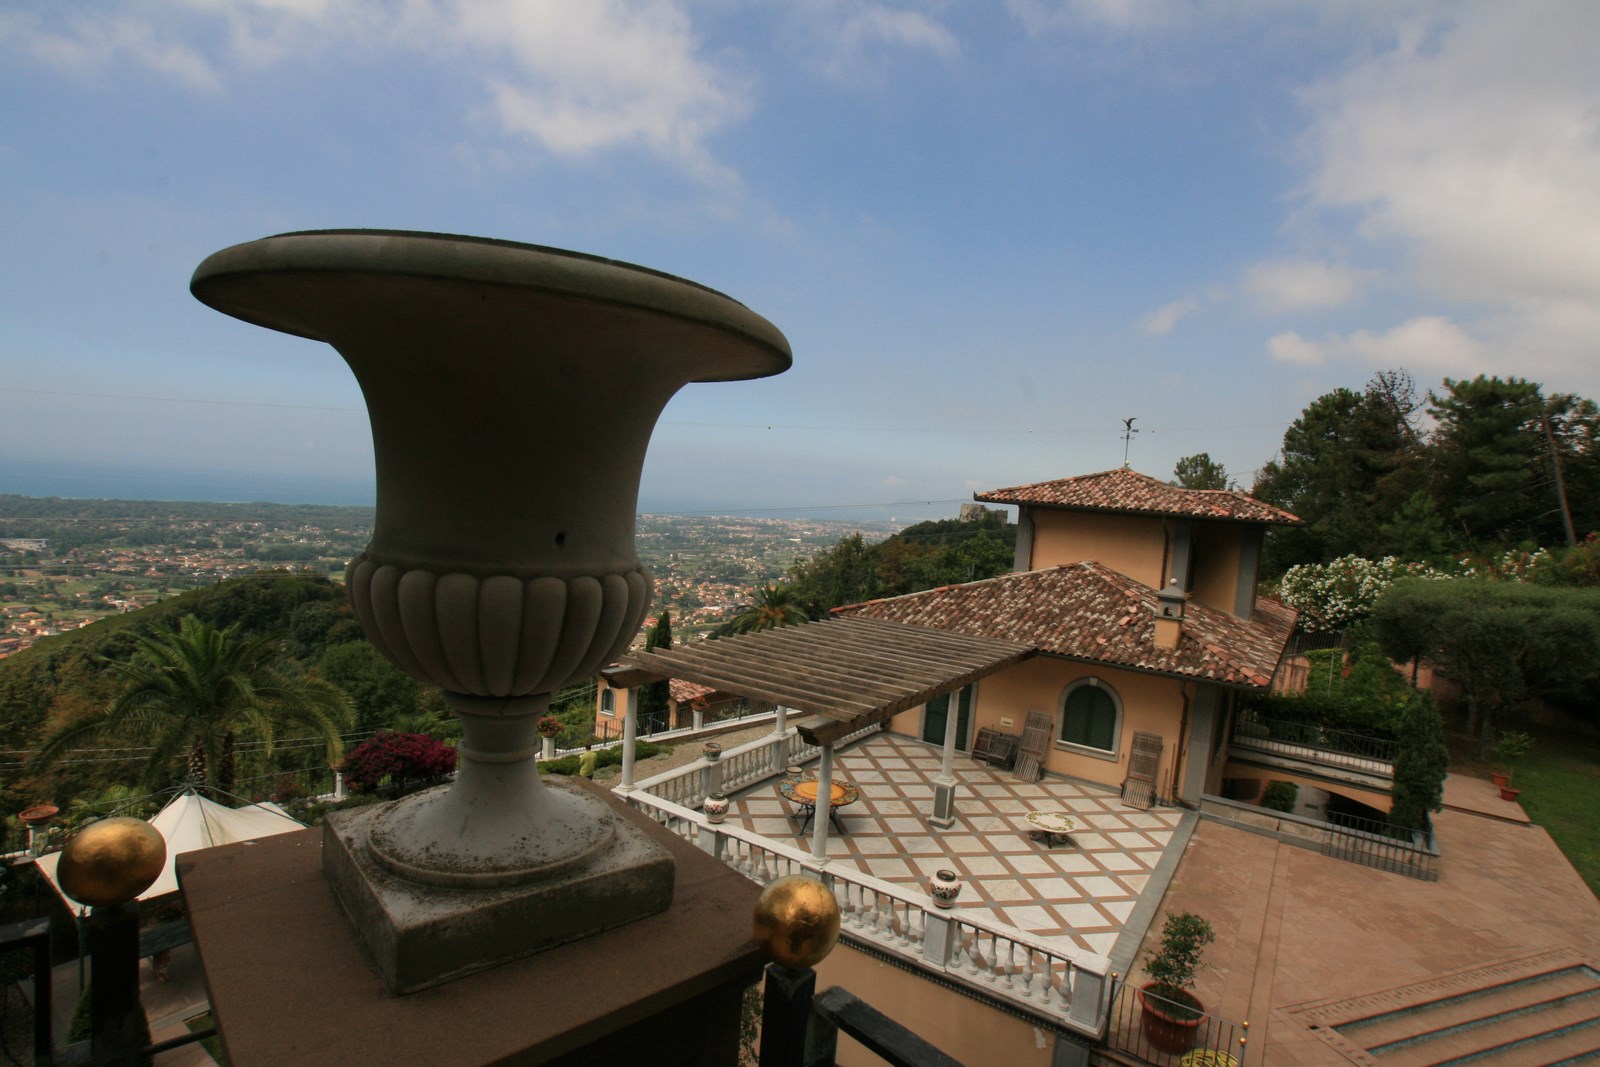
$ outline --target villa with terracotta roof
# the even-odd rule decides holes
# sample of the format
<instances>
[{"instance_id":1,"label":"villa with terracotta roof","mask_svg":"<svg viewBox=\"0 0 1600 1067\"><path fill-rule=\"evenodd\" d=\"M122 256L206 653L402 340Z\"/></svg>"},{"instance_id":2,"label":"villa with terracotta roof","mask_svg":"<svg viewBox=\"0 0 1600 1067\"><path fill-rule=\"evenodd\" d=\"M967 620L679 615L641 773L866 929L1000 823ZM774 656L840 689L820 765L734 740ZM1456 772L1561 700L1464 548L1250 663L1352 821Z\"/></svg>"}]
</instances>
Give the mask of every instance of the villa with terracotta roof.
<instances>
[{"instance_id":1,"label":"villa with terracotta roof","mask_svg":"<svg viewBox=\"0 0 1600 1067\"><path fill-rule=\"evenodd\" d=\"M1235 491L1182 489L1126 468L976 494L976 500L1019 507L1016 572L1000 577L841 608L838 613L1024 644L1036 654L973 684L958 697L957 749L969 751L980 730L1020 737L1029 712L1049 717L1050 733L1043 770L1121 788L1136 773L1159 795L1197 803L1202 793L1220 793L1232 720L1241 695L1269 688L1296 621L1293 610L1256 594L1257 567L1266 528L1298 523L1297 517ZM945 737L947 705L937 701L896 715L889 729L937 744ZM1138 734L1144 766L1131 765Z\"/></svg>"}]
</instances>

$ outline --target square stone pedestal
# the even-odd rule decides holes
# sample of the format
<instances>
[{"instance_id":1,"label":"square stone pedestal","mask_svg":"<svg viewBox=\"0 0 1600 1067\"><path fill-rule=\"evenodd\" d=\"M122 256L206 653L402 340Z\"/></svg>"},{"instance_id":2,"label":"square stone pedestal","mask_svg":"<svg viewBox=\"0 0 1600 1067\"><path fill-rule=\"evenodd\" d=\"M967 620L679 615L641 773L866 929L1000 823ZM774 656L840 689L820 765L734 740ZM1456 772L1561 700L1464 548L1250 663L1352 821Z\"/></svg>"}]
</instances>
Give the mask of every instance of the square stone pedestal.
<instances>
[{"instance_id":1,"label":"square stone pedestal","mask_svg":"<svg viewBox=\"0 0 1600 1067\"><path fill-rule=\"evenodd\" d=\"M760 887L605 793L620 814L670 852L677 868L673 905L659 914L469 976L402 996L390 993L328 885L322 869L322 830L313 829L179 856L179 875L214 1014L234 1067L405 1064L409 1067L546 1064L717 1065L735 1062L741 994L761 976L762 961L751 938L751 918Z\"/></svg>"},{"instance_id":2,"label":"square stone pedestal","mask_svg":"<svg viewBox=\"0 0 1600 1067\"><path fill-rule=\"evenodd\" d=\"M645 831L604 804L598 804L596 817L612 821L612 837L599 854L570 870L528 885L462 890L424 886L396 876L376 863L367 844L371 828L386 806L372 805L330 815L324 826L324 873L391 991L409 993L635 921L667 909L673 897L674 867L670 853ZM593 793L577 781L556 780L544 788Z\"/></svg>"}]
</instances>

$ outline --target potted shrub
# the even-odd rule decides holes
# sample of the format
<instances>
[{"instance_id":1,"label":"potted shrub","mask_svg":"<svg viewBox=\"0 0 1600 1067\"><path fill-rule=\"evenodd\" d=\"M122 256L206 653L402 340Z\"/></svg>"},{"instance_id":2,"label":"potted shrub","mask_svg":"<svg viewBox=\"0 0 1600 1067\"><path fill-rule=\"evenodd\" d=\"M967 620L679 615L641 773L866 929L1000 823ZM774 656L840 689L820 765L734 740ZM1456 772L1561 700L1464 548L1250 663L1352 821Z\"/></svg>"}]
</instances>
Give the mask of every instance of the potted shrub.
<instances>
[{"instance_id":1,"label":"potted shrub","mask_svg":"<svg viewBox=\"0 0 1600 1067\"><path fill-rule=\"evenodd\" d=\"M1503 799L1514 800L1521 791L1511 787L1515 763L1527 754L1532 745L1532 739L1528 734L1517 731L1502 731L1492 750L1494 758L1501 763L1503 770L1492 773L1492 779L1499 788Z\"/></svg>"},{"instance_id":2,"label":"potted shrub","mask_svg":"<svg viewBox=\"0 0 1600 1067\"><path fill-rule=\"evenodd\" d=\"M1159 945L1144 965L1150 981L1138 989L1141 1011L1141 1024L1147 1043L1162 1052L1180 1054L1190 1049L1195 1041L1204 1007L1192 991L1204 948L1215 940L1215 934L1208 921L1192 913L1184 912L1169 915L1164 922Z\"/></svg>"}]
</instances>

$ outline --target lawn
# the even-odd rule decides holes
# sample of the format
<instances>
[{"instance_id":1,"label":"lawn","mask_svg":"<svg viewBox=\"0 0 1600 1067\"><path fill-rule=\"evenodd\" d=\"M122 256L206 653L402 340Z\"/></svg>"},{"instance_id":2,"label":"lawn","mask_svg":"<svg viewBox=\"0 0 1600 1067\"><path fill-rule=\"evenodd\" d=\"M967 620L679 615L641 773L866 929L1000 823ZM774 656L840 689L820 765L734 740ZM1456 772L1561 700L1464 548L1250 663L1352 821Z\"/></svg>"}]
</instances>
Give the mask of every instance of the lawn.
<instances>
[{"instance_id":1,"label":"lawn","mask_svg":"<svg viewBox=\"0 0 1600 1067\"><path fill-rule=\"evenodd\" d=\"M1545 731L1536 733L1534 747L1515 769L1514 785L1522 790L1519 801L1532 820L1547 830L1595 894L1600 897L1600 811L1600 737Z\"/></svg>"}]
</instances>

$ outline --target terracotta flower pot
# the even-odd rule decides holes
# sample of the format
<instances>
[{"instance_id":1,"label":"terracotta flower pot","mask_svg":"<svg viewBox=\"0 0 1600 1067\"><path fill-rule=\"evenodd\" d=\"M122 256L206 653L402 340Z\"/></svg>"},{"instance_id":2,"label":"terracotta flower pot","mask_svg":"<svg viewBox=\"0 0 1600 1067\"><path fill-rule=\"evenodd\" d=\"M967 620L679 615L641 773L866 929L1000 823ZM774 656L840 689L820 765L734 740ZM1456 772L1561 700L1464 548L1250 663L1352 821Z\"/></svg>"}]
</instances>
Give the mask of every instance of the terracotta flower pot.
<instances>
[{"instance_id":1,"label":"terracotta flower pot","mask_svg":"<svg viewBox=\"0 0 1600 1067\"><path fill-rule=\"evenodd\" d=\"M1162 1052L1177 1055L1185 1052L1194 1046L1202 1016L1203 1007L1197 998L1184 991L1168 989L1157 993L1155 983L1147 983L1139 988L1137 993L1141 1007L1141 1026L1145 1040L1152 1047ZM1196 1013L1190 1018L1182 1018L1176 1013L1174 1001L1186 1003Z\"/></svg>"},{"instance_id":2,"label":"terracotta flower pot","mask_svg":"<svg viewBox=\"0 0 1600 1067\"><path fill-rule=\"evenodd\" d=\"M1491 774L1491 781L1497 787L1503 789L1509 785L1509 776L1508 772L1502 771L1493 771Z\"/></svg>"},{"instance_id":3,"label":"terracotta flower pot","mask_svg":"<svg viewBox=\"0 0 1600 1067\"><path fill-rule=\"evenodd\" d=\"M1521 791L1519 788L1514 788L1507 786L1502 786L1499 791L1501 799L1508 801L1516 801Z\"/></svg>"}]
</instances>

